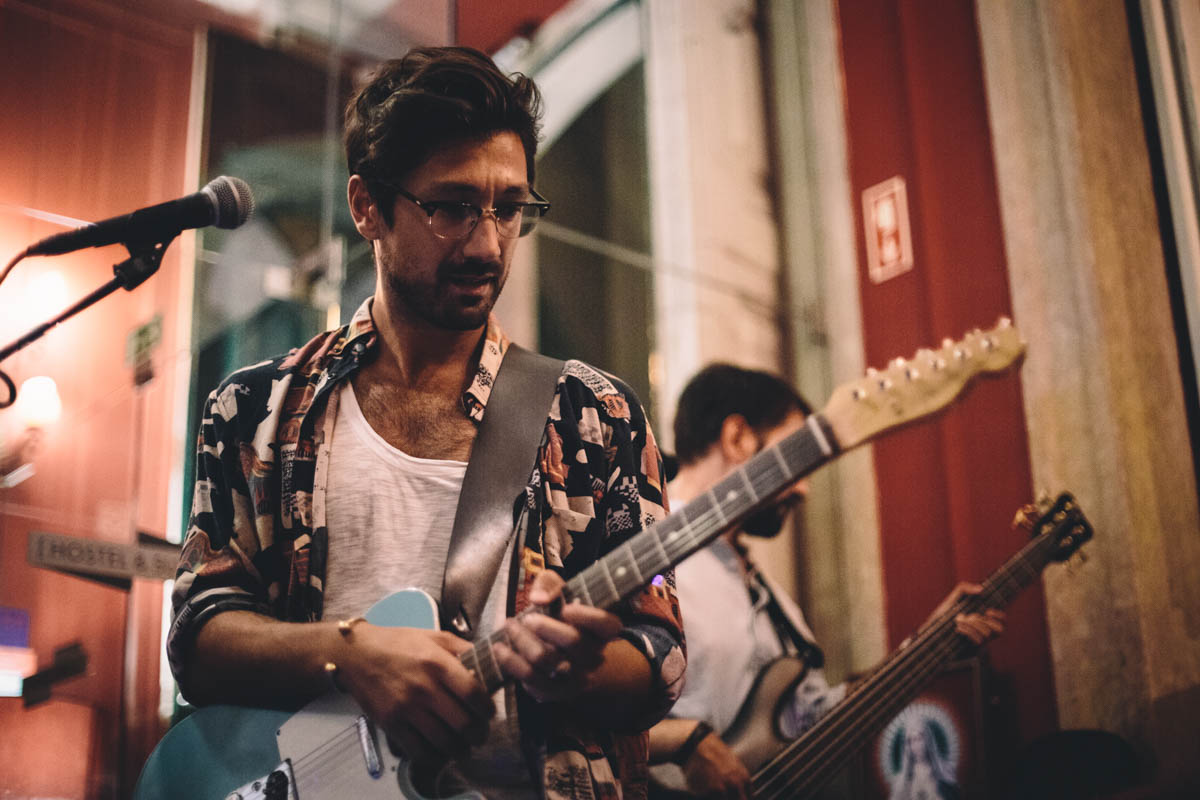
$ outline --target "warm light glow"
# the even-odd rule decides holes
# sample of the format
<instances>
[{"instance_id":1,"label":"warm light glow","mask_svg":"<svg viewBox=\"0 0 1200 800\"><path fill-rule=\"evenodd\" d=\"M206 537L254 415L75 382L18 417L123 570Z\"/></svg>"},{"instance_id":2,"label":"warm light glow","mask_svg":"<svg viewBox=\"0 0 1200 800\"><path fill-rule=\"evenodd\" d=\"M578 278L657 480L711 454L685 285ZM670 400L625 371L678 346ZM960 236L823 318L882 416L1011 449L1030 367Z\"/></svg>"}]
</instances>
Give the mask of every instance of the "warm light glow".
<instances>
[{"instance_id":1,"label":"warm light glow","mask_svg":"<svg viewBox=\"0 0 1200 800\"><path fill-rule=\"evenodd\" d=\"M16 415L25 427L45 427L58 421L61 415L62 407L56 384L52 378L45 376L31 377L23 382L19 390L15 410Z\"/></svg>"},{"instance_id":2,"label":"warm light glow","mask_svg":"<svg viewBox=\"0 0 1200 800\"><path fill-rule=\"evenodd\" d=\"M52 269L48 269L37 273L29 278L26 285L27 302L38 310L39 317L49 318L64 310L69 305L68 287L66 279L60 271Z\"/></svg>"}]
</instances>

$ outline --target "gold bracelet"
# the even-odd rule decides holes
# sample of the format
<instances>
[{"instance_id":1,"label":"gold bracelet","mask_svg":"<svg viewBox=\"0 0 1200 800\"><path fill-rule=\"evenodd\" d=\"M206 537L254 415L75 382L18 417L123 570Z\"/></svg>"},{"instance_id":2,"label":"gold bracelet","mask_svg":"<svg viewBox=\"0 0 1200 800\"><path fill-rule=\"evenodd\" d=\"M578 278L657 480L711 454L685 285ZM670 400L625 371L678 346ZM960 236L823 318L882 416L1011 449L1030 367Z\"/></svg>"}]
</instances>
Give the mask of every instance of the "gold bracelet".
<instances>
[{"instance_id":1,"label":"gold bracelet","mask_svg":"<svg viewBox=\"0 0 1200 800\"><path fill-rule=\"evenodd\" d=\"M344 638L349 638L352 632L354 625L360 622L366 622L365 617L358 616L348 619L339 620L337 624L339 632Z\"/></svg>"},{"instance_id":2,"label":"gold bracelet","mask_svg":"<svg viewBox=\"0 0 1200 800\"><path fill-rule=\"evenodd\" d=\"M335 690L345 694L345 690L340 684L337 678L339 669L335 662L330 661L325 663L323 669L328 678L331 689Z\"/></svg>"},{"instance_id":3,"label":"gold bracelet","mask_svg":"<svg viewBox=\"0 0 1200 800\"><path fill-rule=\"evenodd\" d=\"M331 688L339 692L345 693L346 690L341 686L337 678L339 669L336 663L332 661L327 661L324 665L323 669L328 677ZM353 631L353 626L360 622L366 622L365 617L358 616L352 618L339 620L337 623L337 629L343 638L349 639Z\"/></svg>"}]
</instances>

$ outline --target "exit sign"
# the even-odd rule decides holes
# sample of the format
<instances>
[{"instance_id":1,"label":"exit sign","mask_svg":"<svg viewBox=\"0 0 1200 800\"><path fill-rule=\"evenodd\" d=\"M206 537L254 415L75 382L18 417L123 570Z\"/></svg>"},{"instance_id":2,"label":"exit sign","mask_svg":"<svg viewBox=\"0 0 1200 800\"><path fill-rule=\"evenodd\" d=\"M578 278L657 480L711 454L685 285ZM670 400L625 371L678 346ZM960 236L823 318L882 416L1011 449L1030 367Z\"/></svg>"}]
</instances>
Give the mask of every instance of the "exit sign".
<instances>
[{"instance_id":1,"label":"exit sign","mask_svg":"<svg viewBox=\"0 0 1200 800\"><path fill-rule=\"evenodd\" d=\"M872 282L877 284L911 270L914 264L912 239L907 198L906 183L902 177L896 176L863 190L863 214L866 242L868 274Z\"/></svg>"}]
</instances>

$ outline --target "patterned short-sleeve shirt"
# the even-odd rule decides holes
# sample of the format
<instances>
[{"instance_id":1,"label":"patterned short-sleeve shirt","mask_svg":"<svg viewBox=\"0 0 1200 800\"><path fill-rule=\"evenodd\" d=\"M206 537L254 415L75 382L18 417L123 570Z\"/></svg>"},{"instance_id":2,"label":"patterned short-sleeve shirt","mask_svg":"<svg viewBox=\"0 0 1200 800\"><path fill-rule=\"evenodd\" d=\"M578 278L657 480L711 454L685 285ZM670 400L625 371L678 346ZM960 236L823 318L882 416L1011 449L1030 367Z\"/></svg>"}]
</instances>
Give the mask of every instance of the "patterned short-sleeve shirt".
<instances>
[{"instance_id":1,"label":"patterned short-sleeve shirt","mask_svg":"<svg viewBox=\"0 0 1200 800\"><path fill-rule=\"evenodd\" d=\"M292 622L320 620L328 544L324 495L339 386L351 377L378 344L367 299L347 326L325 333L285 355L235 372L209 395L201 422L192 513L176 578L168 653L171 666L186 695L188 655L199 628L216 613L242 608ZM579 361L567 361L559 378L536 464L525 491L526 521L509 606L519 611L527 605L526 591L538 569L551 568L567 579L667 513L661 458L650 426L632 391L617 379ZM682 624L671 573L614 610L626 623L621 635L646 656L653 679L653 700L629 732L588 729L564 709L519 695L522 742L534 775L539 775L549 798L640 798L646 794L646 729L665 714L681 691L685 664ZM484 333L478 368L461 402L464 414L479 423L509 341L492 318Z\"/></svg>"}]
</instances>

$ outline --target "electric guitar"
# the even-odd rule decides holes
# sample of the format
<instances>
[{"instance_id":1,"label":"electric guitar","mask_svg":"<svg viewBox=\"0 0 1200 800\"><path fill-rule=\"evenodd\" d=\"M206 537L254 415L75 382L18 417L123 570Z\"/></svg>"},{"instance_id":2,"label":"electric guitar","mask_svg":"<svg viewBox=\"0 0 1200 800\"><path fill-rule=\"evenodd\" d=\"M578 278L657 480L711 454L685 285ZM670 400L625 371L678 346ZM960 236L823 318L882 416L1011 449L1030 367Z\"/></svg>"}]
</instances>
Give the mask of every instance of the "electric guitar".
<instances>
[{"instance_id":1,"label":"electric guitar","mask_svg":"<svg viewBox=\"0 0 1200 800\"><path fill-rule=\"evenodd\" d=\"M606 610L645 587L656 576L691 555L748 514L766 505L781 491L842 452L863 443L882 432L930 414L948 405L976 375L1006 370L1024 353L1024 343L1008 319L1002 319L992 330L971 332L959 341L946 340L938 350L920 350L911 361L896 358L885 370L869 370L867 376L835 390L823 411L808 416L805 427L765 449L667 519L635 535L568 581L563 590L563 602L578 600ZM198 710L171 729L152 753L133 792L135 800L170 797L181 800L298 800L400 798L423 800L407 762L392 755L383 738L348 695L330 693L294 713L216 706ZM365 615L372 624L433 629L439 616L426 595L402 592L385 598ZM507 682L493 655L493 646L505 635L502 630L478 640L459 659L491 693ZM457 795L458 800L481 797L470 792ZM546 608L531 608L524 613L546 613Z\"/></svg>"},{"instance_id":2,"label":"electric guitar","mask_svg":"<svg viewBox=\"0 0 1200 800\"><path fill-rule=\"evenodd\" d=\"M967 597L922 628L907 645L891 654L871 675L853 687L849 695L795 740L782 738L775 720L808 670L803 660L788 656L773 661L761 671L733 723L722 736L752 773L752 798L805 798L817 790L907 705L946 664L969 653L974 645L956 630L955 617L960 613L971 613L1004 606L1052 561L1064 561L1093 536L1091 527L1071 495L1064 493L1037 518L1030 508L1018 512L1018 522L1034 531L1032 540L985 581L981 594Z\"/></svg>"}]
</instances>

